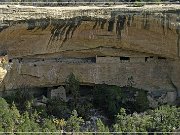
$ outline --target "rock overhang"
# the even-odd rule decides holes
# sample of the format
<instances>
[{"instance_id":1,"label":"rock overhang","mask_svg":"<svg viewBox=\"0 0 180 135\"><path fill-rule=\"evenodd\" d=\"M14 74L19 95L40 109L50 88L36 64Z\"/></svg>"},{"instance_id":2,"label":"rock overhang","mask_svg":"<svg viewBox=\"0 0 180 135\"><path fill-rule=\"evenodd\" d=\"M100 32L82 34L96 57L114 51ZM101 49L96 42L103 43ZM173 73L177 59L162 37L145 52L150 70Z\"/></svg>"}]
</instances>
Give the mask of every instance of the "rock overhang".
<instances>
[{"instance_id":1,"label":"rock overhang","mask_svg":"<svg viewBox=\"0 0 180 135\"><path fill-rule=\"evenodd\" d=\"M179 71L178 65L179 53L179 19L180 5L175 6L157 6L156 8L150 7L143 7L137 8L120 6L104 7L61 7L57 8L49 7L29 7L27 8L22 6L11 8L4 7L0 9L5 9L3 15L3 24L0 28L2 28L0 35L1 42L0 47L5 50L11 59L20 60L19 62L14 62L14 68L6 79L5 87L8 89L13 89L17 88L31 80L30 85L34 87L41 85L42 86L50 86L63 84L63 79L65 79L71 70L75 72L77 76L81 78L81 83L98 84L104 82L107 84L122 85L126 85L126 80L133 75L138 88L141 88L150 90L154 89L175 90L173 86L174 84L179 89L178 75ZM78 65L51 62L46 63L46 60L53 57L57 58L62 57L80 57L84 58L89 57L95 57L98 56L102 56L119 57L124 56L139 57L143 58L153 56L157 57L160 56L166 58L171 61L164 64L152 63L152 68L150 67L151 63L146 64L146 63L139 64L135 63L125 64L119 63L114 65L114 67L110 64L106 64ZM35 59L39 57L46 59L35 66L33 62L29 62L24 59L30 58ZM17 79L14 83L15 77L22 78L27 78L20 82ZM145 71L134 73L137 64L137 68ZM52 64L57 64L57 68L49 66ZM126 75L121 77L121 69ZM162 79L157 76L159 71L161 77L162 74ZM147 81L142 84L144 77ZM111 80L108 80L107 76L111 76ZM86 69L88 73L81 72ZM63 70L58 70L60 66ZM99 71L101 66L103 71ZM149 80L149 85L147 78L150 77ZM67 67L64 70L63 66ZM63 72L66 75L62 76ZM142 77L141 80L137 77ZM103 74L105 71L107 75ZM84 75L88 76L86 79Z\"/></svg>"}]
</instances>

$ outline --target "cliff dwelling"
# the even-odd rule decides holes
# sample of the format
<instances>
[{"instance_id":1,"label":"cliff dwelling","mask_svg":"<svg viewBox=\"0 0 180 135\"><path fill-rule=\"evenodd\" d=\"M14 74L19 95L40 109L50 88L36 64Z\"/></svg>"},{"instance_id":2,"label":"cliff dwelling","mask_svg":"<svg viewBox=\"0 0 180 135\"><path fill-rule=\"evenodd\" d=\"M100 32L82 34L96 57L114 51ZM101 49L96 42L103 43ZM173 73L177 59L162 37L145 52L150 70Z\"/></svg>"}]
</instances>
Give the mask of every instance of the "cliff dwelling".
<instances>
[{"instance_id":1,"label":"cliff dwelling","mask_svg":"<svg viewBox=\"0 0 180 135\"><path fill-rule=\"evenodd\" d=\"M150 7L145 11L143 7L139 8L133 8L117 6L113 7L100 7L92 8L88 7L80 9L73 7L70 11L63 8L56 8L56 10L52 10L44 7L38 8L12 6L12 9L5 6L1 6L2 11L0 13L1 17L0 30L0 51L1 49L0 57L4 57L3 51L8 56L7 65L10 65L6 74L1 76L0 90L1 92L17 89L24 86L33 88L34 87L40 87L38 88L58 86L64 85L68 75L72 73L79 78L81 85L91 85L101 84L114 85L122 87L131 85L132 87L149 91L163 91L176 93L176 97L180 96L180 81L179 39L180 35L179 30L179 7L171 7L159 9Z\"/></svg>"}]
</instances>

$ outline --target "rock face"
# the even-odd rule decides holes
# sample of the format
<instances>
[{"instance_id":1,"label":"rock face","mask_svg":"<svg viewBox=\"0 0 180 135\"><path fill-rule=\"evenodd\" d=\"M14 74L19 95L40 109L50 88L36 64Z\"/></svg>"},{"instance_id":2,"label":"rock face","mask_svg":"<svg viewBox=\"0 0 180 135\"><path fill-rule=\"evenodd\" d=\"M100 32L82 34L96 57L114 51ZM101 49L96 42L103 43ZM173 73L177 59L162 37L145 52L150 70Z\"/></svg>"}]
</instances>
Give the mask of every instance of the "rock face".
<instances>
[{"instance_id":1,"label":"rock face","mask_svg":"<svg viewBox=\"0 0 180 135\"><path fill-rule=\"evenodd\" d=\"M68 75L72 72L77 76L82 84L86 85L101 84L105 83L111 85L126 86L130 85L134 87L150 91L161 90L171 92L180 92L180 43L180 15L180 6L172 6L168 7L160 5L158 6L150 6L139 8L135 8L122 6L108 7L84 7L74 8L38 8L30 7L28 8L18 7L9 8L5 7L1 7L2 22L0 26L0 53L7 53L9 59L12 64L12 67L1 84L2 90L9 90L16 89L23 86L34 87L45 87L63 85ZM168 96L172 97L175 96L171 94Z\"/></svg>"}]
</instances>

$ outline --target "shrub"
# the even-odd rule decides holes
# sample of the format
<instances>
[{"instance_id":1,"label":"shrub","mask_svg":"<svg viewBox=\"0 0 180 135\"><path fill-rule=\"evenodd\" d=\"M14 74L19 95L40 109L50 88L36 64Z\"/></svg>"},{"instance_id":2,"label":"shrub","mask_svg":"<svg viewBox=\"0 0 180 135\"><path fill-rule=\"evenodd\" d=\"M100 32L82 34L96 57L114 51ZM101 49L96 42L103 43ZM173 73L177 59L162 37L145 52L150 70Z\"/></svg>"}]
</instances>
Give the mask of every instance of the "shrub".
<instances>
[{"instance_id":1,"label":"shrub","mask_svg":"<svg viewBox=\"0 0 180 135\"><path fill-rule=\"evenodd\" d=\"M88 119L89 114L91 109L93 108L93 104L90 102L86 101L86 102L81 103L77 105L77 111L79 115L85 119Z\"/></svg>"},{"instance_id":2,"label":"shrub","mask_svg":"<svg viewBox=\"0 0 180 135\"><path fill-rule=\"evenodd\" d=\"M100 107L105 110L112 116L113 116L117 113L120 108L121 103L119 102L122 100L123 94L120 88L120 87L115 86L101 85L97 85L93 91L94 103L96 107Z\"/></svg>"},{"instance_id":3,"label":"shrub","mask_svg":"<svg viewBox=\"0 0 180 135\"><path fill-rule=\"evenodd\" d=\"M56 98L54 99L48 100L47 107L47 113L50 115L56 116L58 118L68 118L71 112L70 111L66 103L66 102L61 101L61 99Z\"/></svg>"},{"instance_id":4,"label":"shrub","mask_svg":"<svg viewBox=\"0 0 180 135\"><path fill-rule=\"evenodd\" d=\"M117 114L121 107L127 108L129 113L137 112L141 112L146 110L147 109L149 104L146 93L144 90L141 90L133 88L134 87L121 88L117 86L101 85L97 85L93 91L94 103L96 107L99 107L103 109L109 116L113 116ZM136 94L137 93L139 94Z\"/></svg>"},{"instance_id":5,"label":"shrub","mask_svg":"<svg viewBox=\"0 0 180 135\"><path fill-rule=\"evenodd\" d=\"M30 94L28 88L24 87L22 88L15 91L17 92L10 94L12 95L9 95L5 96L5 100L6 99L9 104L10 102L10 104L14 102L20 111L25 111L27 108L26 109L28 102L32 103L33 99L33 95Z\"/></svg>"}]
</instances>

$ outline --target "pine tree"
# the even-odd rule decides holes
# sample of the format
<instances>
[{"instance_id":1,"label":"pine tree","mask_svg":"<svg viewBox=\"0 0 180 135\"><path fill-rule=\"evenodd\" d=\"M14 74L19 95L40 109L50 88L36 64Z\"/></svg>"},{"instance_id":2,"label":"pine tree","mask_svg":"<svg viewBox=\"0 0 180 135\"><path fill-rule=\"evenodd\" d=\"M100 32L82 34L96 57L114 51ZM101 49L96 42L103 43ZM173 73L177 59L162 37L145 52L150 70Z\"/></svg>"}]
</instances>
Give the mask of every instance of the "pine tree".
<instances>
[{"instance_id":1,"label":"pine tree","mask_svg":"<svg viewBox=\"0 0 180 135\"><path fill-rule=\"evenodd\" d=\"M39 126L38 123L35 122L34 119L30 119L28 112L27 111L22 115L21 120L21 122L18 128L18 132L36 132L41 131Z\"/></svg>"},{"instance_id":2,"label":"pine tree","mask_svg":"<svg viewBox=\"0 0 180 135\"><path fill-rule=\"evenodd\" d=\"M67 121L66 128L68 132L72 131L75 132L79 132L80 130L81 125L84 123L84 119L83 121L82 117L78 117L77 111L75 109L73 112L72 110L72 115L70 117Z\"/></svg>"},{"instance_id":3,"label":"pine tree","mask_svg":"<svg viewBox=\"0 0 180 135\"><path fill-rule=\"evenodd\" d=\"M105 126L101 120L102 119L98 119L97 122L97 132L101 132L96 134L100 135L104 135L102 134L110 135L109 132L109 128Z\"/></svg>"},{"instance_id":4,"label":"pine tree","mask_svg":"<svg viewBox=\"0 0 180 135\"><path fill-rule=\"evenodd\" d=\"M68 79L66 81L66 89L68 93L69 91L72 95L74 100L73 105L74 108L77 108L77 104L79 96L80 96L79 92L79 88L80 84L78 79L77 79L73 73L71 73L68 77Z\"/></svg>"},{"instance_id":5,"label":"pine tree","mask_svg":"<svg viewBox=\"0 0 180 135\"><path fill-rule=\"evenodd\" d=\"M42 130L44 132L57 132L57 130L55 124L51 121L53 120L48 119L45 119L44 123L43 121Z\"/></svg>"}]
</instances>

